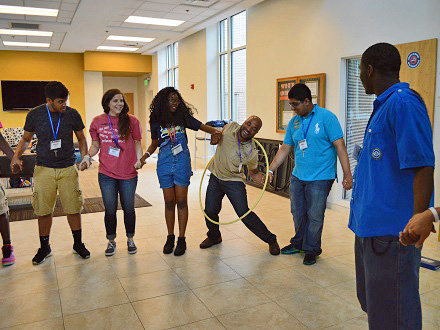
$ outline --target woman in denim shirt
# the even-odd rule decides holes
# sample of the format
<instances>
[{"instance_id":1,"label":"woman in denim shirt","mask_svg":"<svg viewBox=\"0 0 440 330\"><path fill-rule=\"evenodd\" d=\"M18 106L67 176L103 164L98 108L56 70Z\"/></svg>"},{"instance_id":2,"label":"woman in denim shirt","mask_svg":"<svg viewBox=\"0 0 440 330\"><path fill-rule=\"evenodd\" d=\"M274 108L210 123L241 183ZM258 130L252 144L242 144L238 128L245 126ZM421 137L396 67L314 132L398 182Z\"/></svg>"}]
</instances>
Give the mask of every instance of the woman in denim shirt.
<instances>
[{"instance_id":1,"label":"woman in denim shirt","mask_svg":"<svg viewBox=\"0 0 440 330\"><path fill-rule=\"evenodd\" d=\"M186 128L196 131L200 129L205 132L212 134L222 134L214 128L205 125L193 117L193 112L177 90L172 87L165 87L155 96L150 107L151 143L141 160L142 164L159 147L159 153L157 165L157 173L160 185L163 192L165 203L165 215L168 232L167 239L162 252L168 254L173 253L175 237L174 233L175 215L175 209L177 204L179 228L179 235L174 255L179 256L184 254L186 249L185 235L188 219L188 207L187 200L188 188L192 174L191 164Z\"/></svg>"}]
</instances>

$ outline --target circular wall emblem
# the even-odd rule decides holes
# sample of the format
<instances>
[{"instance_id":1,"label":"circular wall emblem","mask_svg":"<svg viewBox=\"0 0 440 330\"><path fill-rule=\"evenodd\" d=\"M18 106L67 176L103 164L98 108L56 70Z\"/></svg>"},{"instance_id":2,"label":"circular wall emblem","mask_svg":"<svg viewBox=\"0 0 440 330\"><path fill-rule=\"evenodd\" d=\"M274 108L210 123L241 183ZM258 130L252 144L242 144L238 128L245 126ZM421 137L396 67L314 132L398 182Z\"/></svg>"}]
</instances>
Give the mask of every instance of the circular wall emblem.
<instances>
[{"instance_id":1,"label":"circular wall emblem","mask_svg":"<svg viewBox=\"0 0 440 330\"><path fill-rule=\"evenodd\" d=\"M415 68L419 66L421 59L420 54L416 52L412 52L408 55L407 59L407 63L408 67L413 68Z\"/></svg>"},{"instance_id":2,"label":"circular wall emblem","mask_svg":"<svg viewBox=\"0 0 440 330\"><path fill-rule=\"evenodd\" d=\"M377 160L381 159L382 155L382 153L380 149L378 148L376 148L372 150L372 155L373 159Z\"/></svg>"}]
</instances>

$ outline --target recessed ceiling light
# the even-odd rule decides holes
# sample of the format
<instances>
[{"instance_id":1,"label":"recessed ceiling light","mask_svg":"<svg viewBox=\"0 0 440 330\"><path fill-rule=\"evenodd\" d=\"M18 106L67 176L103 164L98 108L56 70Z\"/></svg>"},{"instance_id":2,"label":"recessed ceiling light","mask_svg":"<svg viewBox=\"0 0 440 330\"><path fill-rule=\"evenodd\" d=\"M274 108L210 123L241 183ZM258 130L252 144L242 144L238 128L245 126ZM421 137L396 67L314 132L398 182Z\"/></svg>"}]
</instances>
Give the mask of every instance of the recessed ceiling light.
<instances>
[{"instance_id":1,"label":"recessed ceiling light","mask_svg":"<svg viewBox=\"0 0 440 330\"><path fill-rule=\"evenodd\" d=\"M53 34L53 32L45 31L40 31L24 30L4 29L0 29L0 34L5 35L15 35L34 36L42 36L51 37Z\"/></svg>"},{"instance_id":2,"label":"recessed ceiling light","mask_svg":"<svg viewBox=\"0 0 440 330\"><path fill-rule=\"evenodd\" d=\"M137 50L140 48L132 47L124 47L106 46L100 46L96 49L101 50L108 50L123 51L127 51L132 52Z\"/></svg>"},{"instance_id":3,"label":"recessed ceiling light","mask_svg":"<svg viewBox=\"0 0 440 330\"><path fill-rule=\"evenodd\" d=\"M156 39L154 38L149 38L137 37L123 36L119 36L111 35L106 39L109 40L127 41L142 42L150 42Z\"/></svg>"},{"instance_id":4,"label":"recessed ceiling light","mask_svg":"<svg viewBox=\"0 0 440 330\"><path fill-rule=\"evenodd\" d=\"M131 23L146 24L153 25L174 26L178 26L183 23L186 21L184 21L158 18L147 17L135 16L130 16L124 21L127 23Z\"/></svg>"},{"instance_id":5,"label":"recessed ceiling light","mask_svg":"<svg viewBox=\"0 0 440 330\"><path fill-rule=\"evenodd\" d=\"M58 9L40 8L33 7L13 6L0 5L0 14L12 14L23 15L44 16L51 16L56 17L58 14Z\"/></svg>"},{"instance_id":6,"label":"recessed ceiling light","mask_svg":"<svg viewBox=\"0 0 440 330\"><path fill-rule=\"evenodd\" d=\"M4 41L3 40L3 44L6 46L10 46L25 47L37 47L46 48L50 47L50 44L48 43L40 43L22 42Z\"/></svg>"}]
</instances>

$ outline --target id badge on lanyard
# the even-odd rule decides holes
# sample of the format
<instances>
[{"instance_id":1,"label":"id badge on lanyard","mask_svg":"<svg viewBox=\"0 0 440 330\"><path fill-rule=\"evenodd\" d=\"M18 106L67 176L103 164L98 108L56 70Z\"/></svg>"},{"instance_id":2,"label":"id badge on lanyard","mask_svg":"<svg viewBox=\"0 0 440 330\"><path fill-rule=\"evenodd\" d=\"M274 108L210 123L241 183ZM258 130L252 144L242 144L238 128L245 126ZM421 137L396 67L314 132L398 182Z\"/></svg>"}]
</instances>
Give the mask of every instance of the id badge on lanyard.
<instances>
[{"instance_id":1,"label":"id badge on lanyard","mask_svg":"<svg viewBox=\"0 0 440 330\"><path fill-rule=\"evenodd\" d=\"M118 143L118 137L114 132L110 118L109 114L108 116L108 120L109 126L111 130L112 134L112 140L115 144L114 148L113 146L111 146L109 147L108 154L115 157L119 157L120 153L120 149L121 150Z\"/></svg>"},{"instance_id":2,"label":"id badge on lanyard","mask_svg":"<svg viewBox=\"0 0 440 330\"><path fill-rule=\"evenodd\" d=\"M168 130L170 139L172 143L172 146L171 151L173 156L177 156L179 153L183 151L183 148L181 144L179 143L178 145L174 145L176 141L176 129L174 125L173 127L173 132L169 127Z\"/></svg>"},{"instance_id":3,"label":"id badge on lanyard","mask_svg":"<svg viewBox=\"0 0 440 330\"><path fill-rule=\"evenodd\" d=\"M58 149L61 149L62 145L61 143L61 139L57 139L59 131L61 119L61 113L60 113L58 122L56 130L56 132L54 128L52 119L48 105L46 103L46 107L48 114L49 120L53 135L53 140L50 141L50 149L52 152L53 150L56 158Z\"/></svg>"},{"instance_id":4,"label":"id badge on lanyard","mask_svg":"<svg viewBox=\"0 0 440 330\"><path fill-rule=\"evenodd\" d=\"M299 147L302 152L302 156L304 157L305 153L305 151L308 147L307 141L306 137L312 121L313 113L312 113L310 117L310 121L309 122L306 130L304 130L304 123L301 117L302 124L302 128L304 136L304 139L299 141L298 142Z\"/></svg>"}]
</instances>

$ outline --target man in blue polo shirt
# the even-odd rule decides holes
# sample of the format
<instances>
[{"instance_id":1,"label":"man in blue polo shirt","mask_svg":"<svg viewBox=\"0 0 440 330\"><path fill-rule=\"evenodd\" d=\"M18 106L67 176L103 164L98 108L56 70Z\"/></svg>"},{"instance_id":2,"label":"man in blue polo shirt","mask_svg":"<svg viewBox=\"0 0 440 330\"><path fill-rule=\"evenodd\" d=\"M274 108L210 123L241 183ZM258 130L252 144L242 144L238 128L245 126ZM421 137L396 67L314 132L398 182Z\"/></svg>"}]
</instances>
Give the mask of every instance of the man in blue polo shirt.
<instances>
[{"instance_id":1,"label":"man in blue polo shirt","mask_svg":"<svg viewBox=\"0 0 440 330\"><path fill-rule=\"evenodd\" d=\"M343 133L337 118L331 111L313 104L310 89L304 84L296 84L290 89L288 96L291 107L297 115L290 120L283 144L278 151L269 168L269 179L272 183L273 173L284 161L293 147L295 154L295 165L290 186L291 211L295 227L295 235L291 240L289 245L280 250L282 254L294 254L304 250L305 254L303 264L308 265L316 264L316 257L322 253L321 240L327 198L337 174L336 157L338 156L344 172L343 185L345 189L350 189L352 184L352 177L347 152L343 138Z\"/></svg>"},{"instance_id":2,"label":"man in blue polo shirt","mask_svg":"<svg viewBox=\"0 0 440 330\"><path fill-rule=\"evenodd\" d=\"M360 67L360 78L367 94L377 94L373 111L368 123L354 176L349 227L356 235L355 242L356 276L358 298L363 310L368 313L369 328L373 330L378 329L396 330L398 329L422 329L421 308L419 293L419 269L422 251L414 246L404 246L399 243L399 235L413 214L422 212L428 208L433 188L433 176L434 158L431 126L425 104L419 95L409 88L409 84L399 82L399 74L401 62L399 51L393 46L386 43L379 43L368 48L362 56Z\"/></svg>"}]
</instances>

